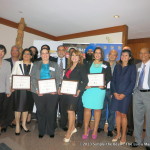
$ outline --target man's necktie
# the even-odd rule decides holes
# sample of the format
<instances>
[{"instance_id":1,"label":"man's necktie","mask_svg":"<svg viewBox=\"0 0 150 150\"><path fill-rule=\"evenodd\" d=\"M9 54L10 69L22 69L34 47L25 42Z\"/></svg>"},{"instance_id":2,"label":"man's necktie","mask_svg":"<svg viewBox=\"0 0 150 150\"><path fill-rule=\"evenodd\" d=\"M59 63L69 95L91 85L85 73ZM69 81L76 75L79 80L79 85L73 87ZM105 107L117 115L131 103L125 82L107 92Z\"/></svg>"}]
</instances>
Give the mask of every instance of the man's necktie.
<instances>
[{"instance_id":1,"label":"man's necktie","mask_svg":"<svg viewBox=\"0 0 150 150\"><path fill-rule=\"evenodd\" d=\"M62 80L63 76L63 62L61 57L60 59L60 77Z\"/></svg>"},{"instance_id":2,"label":"man's necktie","mask_svg":"<svg viewBox=\"0 0 150 150\"><path fill-rule=\"evenodd\" d=\"M144 65L140 74L138 85L138 89L142 89L143 87L144 78L145 74L145 69L146 65Z\"/></svg>"}]
</instances>

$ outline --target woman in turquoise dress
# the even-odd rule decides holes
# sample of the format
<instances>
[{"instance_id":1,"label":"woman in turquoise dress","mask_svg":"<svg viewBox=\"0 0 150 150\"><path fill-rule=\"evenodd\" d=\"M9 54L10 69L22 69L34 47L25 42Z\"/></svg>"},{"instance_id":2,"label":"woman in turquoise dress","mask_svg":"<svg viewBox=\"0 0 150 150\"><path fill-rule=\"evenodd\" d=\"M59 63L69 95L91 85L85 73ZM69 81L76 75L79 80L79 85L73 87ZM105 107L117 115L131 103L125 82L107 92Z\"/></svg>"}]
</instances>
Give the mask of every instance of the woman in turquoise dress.
<instances>
[{"instance_id":1,"label":"woman in turquoise dress","mask_svg":"<svg viewBox=\"0 0 150 150\"><path fill-rule=\"evenodd\" d=\"M101 109L103 109L103 105L105 96L106 90L105 91L106 86L99 86L101 87L94 88L87 86L85 91L82 97L82 100L84 108L84 134L82 135L82 139L87 139L88 137L89 127L89 123L91 116L91 110L94 109L94 120L95 120L93 133L92 134L92 139L96 139L97 137L97 131L100 119L101 113ZM104 79L105 85L111 80L111 71L110 64L107 62L102 59L104 59L104 55L103 51L100 47L96 47L98 48L95 48L94 53L93 52L94 59L93 61L88 63L87 66L87 73L103 73L104 75Z\"/></svg>"}]
</instances>

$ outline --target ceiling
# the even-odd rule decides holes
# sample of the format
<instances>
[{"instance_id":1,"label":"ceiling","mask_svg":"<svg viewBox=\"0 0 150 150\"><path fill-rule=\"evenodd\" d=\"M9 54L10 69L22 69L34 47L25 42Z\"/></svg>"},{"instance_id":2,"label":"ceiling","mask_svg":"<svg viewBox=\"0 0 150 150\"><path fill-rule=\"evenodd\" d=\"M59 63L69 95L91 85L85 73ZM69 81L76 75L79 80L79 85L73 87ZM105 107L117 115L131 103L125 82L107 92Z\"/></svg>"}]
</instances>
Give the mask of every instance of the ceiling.
<instances>
[{"instance_id":1,"label":"ceiling","mask_svg":"<svg viewBox=\"0 0 150 150\"><path fill-rule=\"evenodd\" d=\"M150 37L150 0L0 0L0 17L4 18L17 23L19 22L22 16L25 20L27 26L38 30L55 36L59 36L64 35L81 32L99 29L116 26L123 25L127 25L129 28L128 39L146 38ZM118 15L121 17L118 19L116 19L112 16Z\"/></svg>"}]
</instances>

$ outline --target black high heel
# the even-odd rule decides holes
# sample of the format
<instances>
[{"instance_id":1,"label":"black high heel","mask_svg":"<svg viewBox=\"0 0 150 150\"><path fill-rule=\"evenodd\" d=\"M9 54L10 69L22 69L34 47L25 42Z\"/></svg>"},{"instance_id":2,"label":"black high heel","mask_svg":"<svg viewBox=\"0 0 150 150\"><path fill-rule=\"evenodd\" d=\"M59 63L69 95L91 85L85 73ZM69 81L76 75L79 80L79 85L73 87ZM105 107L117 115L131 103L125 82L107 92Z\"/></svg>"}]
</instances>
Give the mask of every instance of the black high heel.
<instances>
[{"instance_id":1,"label":"black high heel","mask_svg":"<svg viewBox=\"0 0 150 150\"><path fill-rule=\"evenodd\" d=\"M18 133L15 132L15 135L18 136L20 135L20 132Z\"/></svg>"},{"instance_id":2,"label":"black high heel","mask_svg":"<svg viewBox=\"0 0 150 150\"><path fill-rule=\"evenodd\" d=\"M24 132L29 133L27 132L31 132L28 128L26 131L21 124L21 129L25 130L24 131Z\"/></svg>"},{"instance_id":3,"label":"black high heel","mask_svg":"<svg viewBox=\"0 0 150 150\"><path fill-rule=\"evenodd\" d=\"M5 127L1 129L2 134L3 133L7 131L7 127Z\"/></svg>"}]
</instances>

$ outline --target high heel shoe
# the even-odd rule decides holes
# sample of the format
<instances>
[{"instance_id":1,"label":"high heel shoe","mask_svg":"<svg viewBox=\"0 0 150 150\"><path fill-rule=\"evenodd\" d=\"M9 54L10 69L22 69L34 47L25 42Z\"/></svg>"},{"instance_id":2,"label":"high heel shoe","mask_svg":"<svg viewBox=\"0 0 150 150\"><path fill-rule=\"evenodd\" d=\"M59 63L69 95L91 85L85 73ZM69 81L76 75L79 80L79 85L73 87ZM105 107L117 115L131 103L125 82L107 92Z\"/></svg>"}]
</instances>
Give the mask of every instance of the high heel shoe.
<instances>
[{"instance_id":1,"label":"high heel shoe","mask_svg":"<svg viewBox=\"0 0 150 150\"><path fill-rule=\"evenodd\" d=\"M116 142L121 138L121 134L119 137L115 138L112 139L112 142Z\"/></svg>"},{"instance_id":2,"label":"high heel shoe","mask_svg":"<svg viewBox=\"0 0 150 150\"><path fill-rule=\"evenodd\" d=\"M95 135L92 134L92 139L95 139L93 140L97 139L97 134Z\"/></svg>"},{"instance_id":3,"label":"high heel shoe","mask_svg":"<svg viewBox=\"0 0 150 150\"><path fill-rule=\"evenodd\" d=\"M120 145L124 145L126 142L127 141L124 142L120 141Z\"/></svg>"},{"instance_id":4,"label":"high heel shoe","mask_svg":"<svg viewBox=\"0 0 150 150\"><path fill-rule=\"evenodd\" d=\"M2 133L7 131L7 127L3 127L1 130L1 134Z\"/></svg>"},{"instance_id":5,"label":"high heel shoe","mask_svg":"<svg viewBox=\"0 0 150 150\"><path fill-rule=\"evenodd\" d=\"M89 127L87 135L83 134L82 137L83 140L89 139L88 138L90 130L90 129Z\"/></svg>"},{"instance_id":6,"label":"high heel shoe","mask_svg":"<svg viewBox=\"0 0 150 150\"><path fill-rule=\"evenodd\" d=\"M15 135L18 136L20 135L20 132L18 133L15 132Z\"/></svg>"},{"instance_id":7,"label":"high heel shoe","mask_svg":"<svg viewBox=\"0 0 150 150\"><path fill-rule=\"evenodd\" d=\"M22 125L21 128L22 130L23 128L24 132L27 132L25 133L31 132L28 128L26 131Z\"/></svg>"},{"instance_id":8,"label":"high heel shoe","mask_svg":"<svg viewBox=\"0 0 150 150\"><path fill-rule=\"evenodd\" d=\"M63 141L67 143L68 142L70 142L70 139L73 134L77 132L77 131L76 127L71 133L70 138L66 139L68 138L64 138L64 140Z\"/></svg>"}]
</instances>

